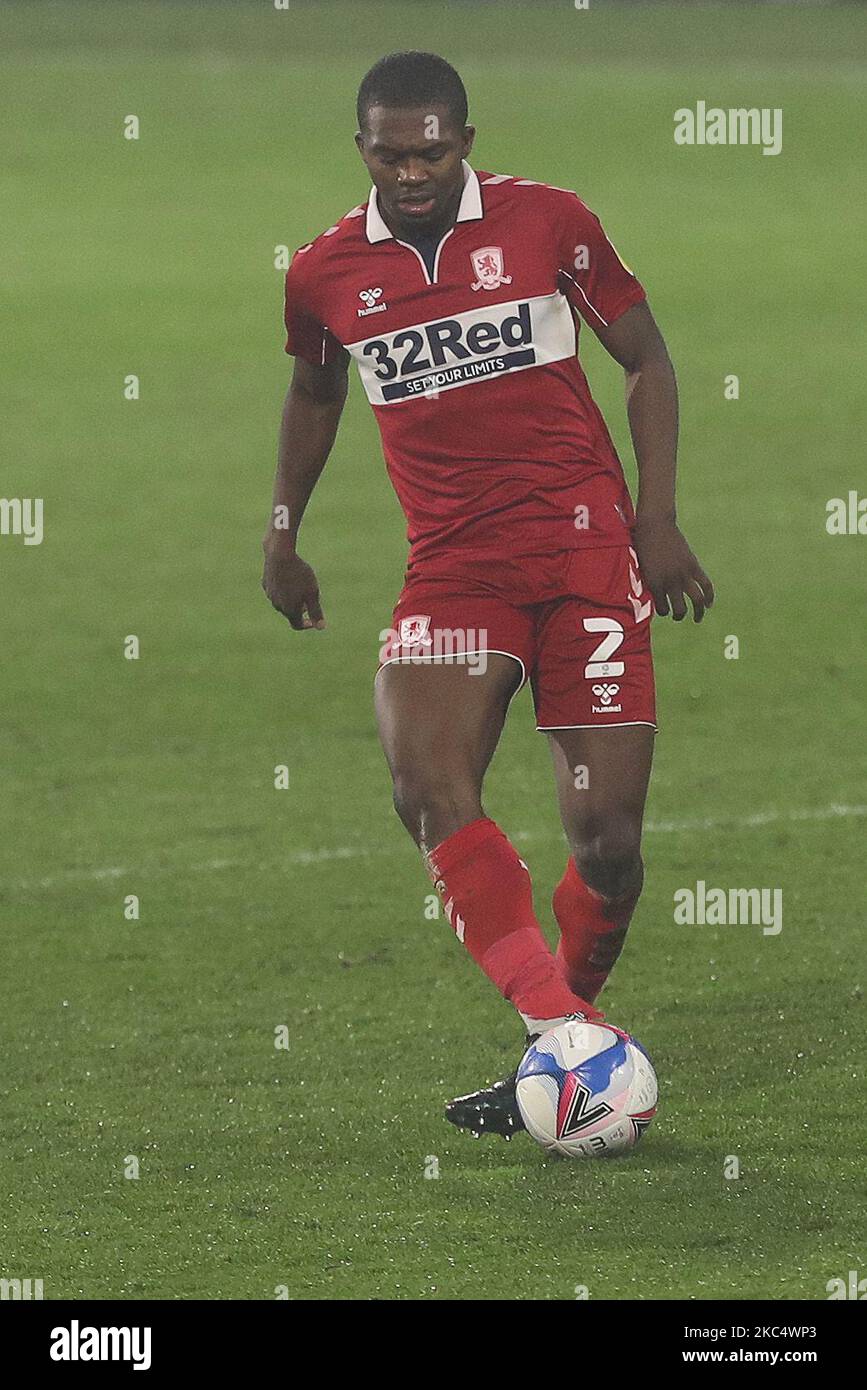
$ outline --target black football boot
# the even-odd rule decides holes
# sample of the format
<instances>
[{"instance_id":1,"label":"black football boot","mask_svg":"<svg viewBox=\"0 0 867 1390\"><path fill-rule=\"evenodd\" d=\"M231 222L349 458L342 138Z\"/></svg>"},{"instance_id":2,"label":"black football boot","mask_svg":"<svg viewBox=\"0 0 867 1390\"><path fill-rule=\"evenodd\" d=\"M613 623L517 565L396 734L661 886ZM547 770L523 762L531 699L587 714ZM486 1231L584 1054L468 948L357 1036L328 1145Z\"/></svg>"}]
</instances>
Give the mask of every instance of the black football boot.
<instances>
[{"instance_id":1,"label":"black football boot","mask_svg":"<svg viewBox=\"0 0 867 1390\"><path fill-rule=\"evenodd\" d=\"M445 1118L459 1129L468 1129L477 1138L484 1134L496 1134L509 1141L513 1134L526 1129L518 1104L516 1094L516 1070L512 1075L477 1091L448 1102L445 1108ZM543 1033L527 1033L521 1060L531 1046ZM586 1021L588 1017L582 1013L576 1013L566 1017ZM604 1015L595 1011L592 1016L593 1021L601 1021Z\"/></svg>"},{"instance_id":2,"label":"black football boot","mask_svg":"<svg viewBox=\"0 0 867 1390\"><path fill-rule=\"evenodd\" d=\"M460 1129L468 1129L477 1138L484 1134L496 1134L509 1141L513 1134L526 1129L516 1098L516 1073L473 1093L452 1100L446 1104L445 1113L447 1120ZM530 1046L542 1034L527 1034L523 1055Z\"/></svg>"}]
</instances>

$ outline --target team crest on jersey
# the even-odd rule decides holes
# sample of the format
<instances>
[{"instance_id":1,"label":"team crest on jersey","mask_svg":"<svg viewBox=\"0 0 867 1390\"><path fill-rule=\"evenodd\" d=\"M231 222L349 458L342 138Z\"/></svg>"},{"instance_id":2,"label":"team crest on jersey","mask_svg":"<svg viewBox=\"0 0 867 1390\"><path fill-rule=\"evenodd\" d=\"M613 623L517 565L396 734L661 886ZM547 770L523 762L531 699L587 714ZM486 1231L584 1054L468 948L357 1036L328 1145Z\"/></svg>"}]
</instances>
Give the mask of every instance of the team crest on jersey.
<instances>
[{"instance_id":1,"label":"team crest on jersey","mask_svg":"<svg viewBox=\"0 0 867 1390\"><path fill-rule=\"evenodd\" d=\"M502 285L512 284L512 277L504 274L504 255L501 247L488 246L477 250L471 253L471 260L477 280L471 284L472 291L485 290L491 291Z\"/></svg>"},{"instance_id":2,"label":"team crest on jersey","mask_svg":"<svg viewBox=\"0 0 867 1390\"><path fill-rule=\"evenodd\" d=\"M400 620L399 638L401 646L407 647L414 646L432 646L431 638L428 634L431 618L427 616L422 615L404 618Z\"/></svg>"}]
</instances>

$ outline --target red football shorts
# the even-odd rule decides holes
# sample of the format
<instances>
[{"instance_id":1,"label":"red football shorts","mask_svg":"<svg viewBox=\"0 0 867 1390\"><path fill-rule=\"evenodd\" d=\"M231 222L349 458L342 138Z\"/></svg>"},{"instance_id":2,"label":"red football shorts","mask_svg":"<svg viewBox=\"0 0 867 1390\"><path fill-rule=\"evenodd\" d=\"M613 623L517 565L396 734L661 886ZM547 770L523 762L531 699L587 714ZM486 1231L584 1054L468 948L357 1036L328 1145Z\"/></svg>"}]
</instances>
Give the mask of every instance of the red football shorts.
<instances>
[{"instance_id":1,"label":"red football shorts","mask_svg":"<svg viewBox=\"0 0 867 1390\"><path fill-rule=\"evenodd\" d=\"M655 728L655 695L650 638L652 600L642 581L635 550L624 546L489 560L445 552L411 569L394 611L391 629L381 634L380 667L395 662L453 661L482 673L490 652L512 656L522 669L516 690L530 679L539 730L645 724Z\"/></svg>"}]
</instances>

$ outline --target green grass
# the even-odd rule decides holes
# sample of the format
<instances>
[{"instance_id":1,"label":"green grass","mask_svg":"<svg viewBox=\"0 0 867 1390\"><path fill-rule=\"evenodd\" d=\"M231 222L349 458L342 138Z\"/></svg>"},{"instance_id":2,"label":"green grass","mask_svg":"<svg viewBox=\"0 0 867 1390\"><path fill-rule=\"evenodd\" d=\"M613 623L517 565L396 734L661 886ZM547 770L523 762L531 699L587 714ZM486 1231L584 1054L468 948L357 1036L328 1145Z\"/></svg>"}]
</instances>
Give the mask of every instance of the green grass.
<instances>
[{"instance_id":1,"label":"green grass","mask_svg":"<svg viewBox=\"0 0 867 1390\"><path fill-rule=\"evenodd\" d=\"M856 486L865 425L858 280L865 198L854 177L867 13L854 7L533 5L299 4L283 15L262 4L7 4L0 18L7 320L0 365L8 397L4 495L45 497L46 541L37 548L0 536L3 606L0 847L5 1048L0 1159L0 1276L44 1278L46 1298L270 1298L281 1283L297 1298L571 1299L579 1283L595 1298L824 1298L827 1279L866 1265L859 1087L863 1089L863 537L828 537L824 503ZM578 188L644 280L678 366L683 395L682 520L719 588L718 608L702 629L655 629L662 723L646 841L648 887L605 1007L648 1045L661 1077L661 1114L639 1152L615 1165L548 1162L530 1141L472 1143L442 1122L442 1100L510 1067L519 1037L513 1018L440 922L424 919L428 882L395 818L371 712L371 671L403 570L403 525L357 383L302 542L322 581L329 633L291 635L257 590L277 423L286 377L274 246L300 244L366 195L352 140L354 87L370 61L396 46L438 47L463 68L479 133L476 164ZM520 696L489 779L489 808L529 857L542 916L564 860L545 749ZM696 101L783 107L784 153L675 147L672 112ZM671 895L695 880L784 890L784 931L674 926ZM585 350L595 391L628 457L619 372L591 342ZM121 139L126 114L141 117L140 142ZM723 400L723 376L740 375L741 400ZM122 381L140 374L141 401L123 401ZM124 920L123 898L140 895L141 920ZM273 768L290 766L291 790L274 790ZM142 641L137 663L121 654L128 633ZM722 658L727 634L740 637L740 660ZM723 1179L726 1155L739 1156L741 1179ZM141 1160L139 1181L123 1178L127 1154ZM290 1049L274 1049L274 1028L286 1024ZM439 1180L424 1180L427 1155L439 1159Z\"/></svg>"}]
</instances>

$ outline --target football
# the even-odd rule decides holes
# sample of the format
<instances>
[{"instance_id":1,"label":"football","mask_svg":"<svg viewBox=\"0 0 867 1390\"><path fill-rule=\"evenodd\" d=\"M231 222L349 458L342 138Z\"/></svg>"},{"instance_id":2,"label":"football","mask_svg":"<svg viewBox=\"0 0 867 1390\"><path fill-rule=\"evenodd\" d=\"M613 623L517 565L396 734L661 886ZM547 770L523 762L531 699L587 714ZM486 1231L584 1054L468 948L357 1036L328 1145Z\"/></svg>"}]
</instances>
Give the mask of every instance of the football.
<instances>
[{"instance_id":1,"label":"football","mask_svg":"<svg viewBox=\"0 0 867 1390\"><path fill-rule=\"evenodd\" d=\"M521 1115L529 1133L548 1151L574 1158L623 1154L633 1148L652 1121L657 1106L658 1088L655 1071L645 1050L633 1037L610 1025L577 1020L565 1022L539 1036L526 1052L516 1074L516 1093Z\"/></svg>"}]
</instances>

